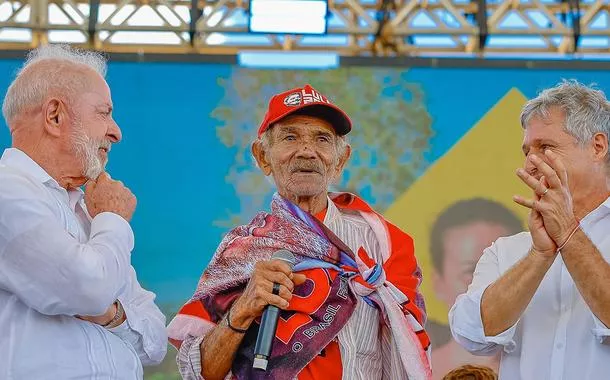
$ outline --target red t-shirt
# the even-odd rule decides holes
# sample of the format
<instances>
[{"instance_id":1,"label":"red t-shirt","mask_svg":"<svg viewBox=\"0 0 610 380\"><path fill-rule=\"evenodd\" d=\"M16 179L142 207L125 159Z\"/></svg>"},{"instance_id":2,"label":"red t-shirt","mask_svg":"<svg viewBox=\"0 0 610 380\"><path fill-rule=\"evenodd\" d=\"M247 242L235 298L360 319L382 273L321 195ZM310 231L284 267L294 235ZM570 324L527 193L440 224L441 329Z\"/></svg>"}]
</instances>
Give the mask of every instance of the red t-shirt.
<instances>
[{"instance_id":1,"label":"red t-shirt","mask_svg":"<svg viewBox=\"0 0 610 380\"><path fill-rule=\"evenodd\" d=\"M337 341L333 340L324 348L320 354L316 357L301 371L297 377L298 380L318 380L323 379L334 380L342 378L342 363L339 345ZM326 215L327 209L324 210L314 215L318 220L323 221Z\"/></svg>"},{"instance_id":2,"label":"red t-shirt","mask_svg":"<svg viewBox=\"0 0 610 380\"><path fill-rule=\"evenodd\" d=\"M298 374L297 379L300 380L319 380L323 379L334 380L342 379L342 365L339 345L337 341L333 339L323 350L320 354L316 357Z\"/></svg>"}]
</instances>

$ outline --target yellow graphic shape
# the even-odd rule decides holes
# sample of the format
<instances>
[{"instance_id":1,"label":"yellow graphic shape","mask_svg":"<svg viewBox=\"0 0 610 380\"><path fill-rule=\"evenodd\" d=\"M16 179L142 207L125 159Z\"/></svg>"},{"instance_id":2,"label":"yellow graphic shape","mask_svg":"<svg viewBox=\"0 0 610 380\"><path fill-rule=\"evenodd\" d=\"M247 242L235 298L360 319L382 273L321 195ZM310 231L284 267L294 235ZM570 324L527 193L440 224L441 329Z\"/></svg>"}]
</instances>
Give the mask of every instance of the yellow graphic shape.
<instances>
[{"instance_id":1,"label":"yellow graphic shape","mask_svg":"<svg viewBox=\"0 0 610 380\"><path fill-rule=\"evenodd\" d=\"M528 195L531 193L515 174L517 168L523 166L523 155L521 149L523 135L519 120L521 108L527 99L518 89L513 88L483 116L481 120L472 128L443 156L439 159L404 193L398 197L385 213L387 218L413 237L417 259L423 272L423 283L421 289L426 301L428 317L446 325L448 309L435 295L432 282L433 267L429 249L430 232L433 224L440 213L455 202L461 200L480 197L489 199L500 203L516 213L523 221L523 226L527 227L528 210L511 201L514 194Z\"/></svg>"}]
</instances>

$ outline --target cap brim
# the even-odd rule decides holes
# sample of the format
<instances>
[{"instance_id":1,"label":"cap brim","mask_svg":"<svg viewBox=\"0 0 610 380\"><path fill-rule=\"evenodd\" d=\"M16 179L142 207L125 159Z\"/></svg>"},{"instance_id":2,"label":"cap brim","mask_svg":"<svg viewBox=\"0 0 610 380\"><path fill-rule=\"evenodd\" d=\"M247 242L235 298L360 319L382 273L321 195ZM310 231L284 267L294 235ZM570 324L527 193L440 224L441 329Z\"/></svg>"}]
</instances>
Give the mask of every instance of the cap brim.
<instances>
[{"instance_id":1,"label":"cap brim","mask_svg":"<svg viewBox=\"0 0 610 380\"><path fill-rule=\"evenodd\" d=\"M339 108L331 104L313 103L315 104L309 104L297 107L290 112L285 114L280 118L269 123L272 124L290 115L305 115L317 117L327 121L332 125L338 135L345 135L351 131L351 121L347 115Z\"/></svg>"}]
</instances>

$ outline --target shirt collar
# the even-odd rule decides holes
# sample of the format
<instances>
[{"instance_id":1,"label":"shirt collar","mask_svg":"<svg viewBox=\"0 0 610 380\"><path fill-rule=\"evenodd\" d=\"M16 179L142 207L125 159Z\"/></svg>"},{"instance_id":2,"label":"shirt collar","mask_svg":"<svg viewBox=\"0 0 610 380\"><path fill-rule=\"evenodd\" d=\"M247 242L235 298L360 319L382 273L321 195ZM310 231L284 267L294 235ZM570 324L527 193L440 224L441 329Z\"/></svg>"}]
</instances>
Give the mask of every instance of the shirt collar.
<instances>
[{"instance_id":1,"label":"shirt collar","mask_svg":"<svg viewBox=\"0 0 610 380\"><path fill-rule=\"evenodd\" d=\"M338 218L340 216L340 212L339 210L334 203L328 196L327 199L327 212L323 222L323 224L328 225Z\"/></svg>"},{"instance_id":2,"label":"shirt collar","mask_svg":"<svg viewBox=\"0 0 610 380\"><path fill-rule=\"evenodd\" d=\"M58 182L49 175L46 171L24 152L17 148L9 148L5 150L0 158L0 164L17 170L41 182L42 184L46 184L61 190L66 190L60 186ZM72 204L79 203L85 193L79 188L78 188L67 192Z\"/></svg>"},{"instance_id":3,"label":"shirt collar","mask_svg":"<svg viewBox=\"0 0 610 380\"><path fill-rule=\"evenodd\" d=\"M602 206L606 208L606 209L610 209L610 197L608 197L602 204Z\"/></svg>"},{"instance_id":4,"label":"shirt collar","mask_svg":"<svg viewBox=\"0 0 610 380\"><path fill-rule=\"evenodd\" d=\"M607 216L610 212L610 196L605 201L592 211L588 214L581 220L580 224L584 226L602 219Z\"/></svg>"},{"instance_id":5,"label":"shirt collar","mask_svg":"<svg viewBox=\"0 0 610 380\"><path fill-rule=\"evenodd\" d=\"M9 148L5 150L0 159L0 164L12 168L16 169L34 178L42 183L45 183L51 181L57 183L50 175L24 152L16 148Z\"/></svg>"}]
</instances>

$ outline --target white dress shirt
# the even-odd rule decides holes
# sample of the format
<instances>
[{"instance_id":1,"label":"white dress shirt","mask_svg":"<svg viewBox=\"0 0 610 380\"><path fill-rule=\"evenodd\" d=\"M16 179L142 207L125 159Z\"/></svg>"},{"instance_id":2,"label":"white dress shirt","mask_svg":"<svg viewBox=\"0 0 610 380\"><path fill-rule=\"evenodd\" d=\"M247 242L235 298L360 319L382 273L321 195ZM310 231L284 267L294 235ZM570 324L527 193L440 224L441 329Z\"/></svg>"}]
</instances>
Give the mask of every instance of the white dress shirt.
<instances>
[{"instance_id":1,"label":"white dress shirt","mask_svg":"<svg viewBox=\"0 0 610 380\"><path fill-rule=\"evenodd\" d=\"M515 380L594 380L610 378L610 330L594 316L580 294L560 255L555 260L518 322L506 331L496 336L485 336L481 319L480 303L484 290L528 253L532 243L530 233L521 233L510 237L498 239L491 247L487 248L477 265L472 282L466 294L459 296L449 313L450 326L454 337L464 348L475 354L486 355L502 350L500 369L500 379ZM605 258L610 263L610 198L580 221L581 227Z\"/></svg>"},{"instance_id":2,"label":"white dress shirt","mask_svg":"<svg viewBox=\"0 0 610 380\"><path fill-rule=\"evenodd\" d=\"M143 379L142 365L160 363L166 352L165 318L154 303L154 294L141 288L129 260L135 241L130 226L122 217L108 212L102 213L91 219L85 208L82 190L66 191L26 154L16 149L7 149L0 159L0 379L32 380L109 379ZM117 298L123 306L128 319L118 327L109 330L98 325L75 318L75 315L102 315Z\"/></svg>"}]
</instances>

